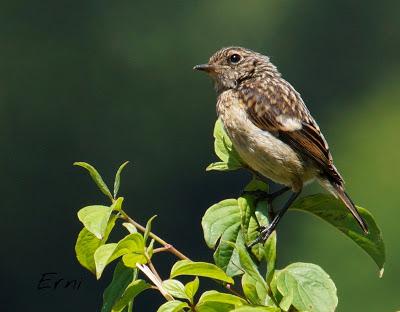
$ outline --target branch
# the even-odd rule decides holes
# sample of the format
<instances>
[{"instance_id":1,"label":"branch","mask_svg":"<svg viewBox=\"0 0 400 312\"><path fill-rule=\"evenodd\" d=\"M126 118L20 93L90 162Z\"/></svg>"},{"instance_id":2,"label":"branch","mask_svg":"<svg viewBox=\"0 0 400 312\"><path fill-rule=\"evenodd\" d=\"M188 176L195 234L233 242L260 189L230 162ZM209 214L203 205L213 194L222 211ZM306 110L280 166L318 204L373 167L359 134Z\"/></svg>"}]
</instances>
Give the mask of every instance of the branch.
<instances>
[{"instance_id":1,"label":"branch","mask_svg":"<svg viewBox=\"0 0 400 312\"><path fill-rule=\"evenodd\" d=\"M151 232L150 231L149 236L160 244L164 246L165 250L166 250L173 254L180 259L185 260L190 260L188 257L179 251L172 245L168 243L162 239L158 236ZM131 218L123 211L121 211L124 220L130 223L136 227L139 230L144 233L147 229L141 225Z\"/></svg>"},{"instance_id":2,"label":"branch","mask_svg":"<svg viewBox=\"0 0 400 312\"><path fill-rule=\"evenodd\" d=\"M151 232L149 232L149 236L164 247L158 248L153 251L158 252L167 251L173 254L178 258L184 260L190 260L190 258L185 255L174 247L173 245L168 243L164 240L155 234ZM127 222L133 225L139 230L144 233L146 230L146 228L128 216L125 212L121 210L122 218ZM234 289L233 289L231 284L225 284L218 282L220 281L215 281L220 284L221 284L228 290L235 295L242 298L246 300L239 292Z\"/></svg>"}]
</instances>

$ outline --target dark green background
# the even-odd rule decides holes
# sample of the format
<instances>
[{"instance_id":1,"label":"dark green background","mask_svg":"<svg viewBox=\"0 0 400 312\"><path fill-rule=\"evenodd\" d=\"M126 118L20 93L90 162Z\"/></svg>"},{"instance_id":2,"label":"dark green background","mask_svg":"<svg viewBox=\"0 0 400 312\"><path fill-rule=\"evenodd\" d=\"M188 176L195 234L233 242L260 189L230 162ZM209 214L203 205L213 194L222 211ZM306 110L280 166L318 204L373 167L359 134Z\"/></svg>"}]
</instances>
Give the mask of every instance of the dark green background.
<instances>
[{"instance_id":1,"label":"dark green background","mask_svg":"<svg viewBox=\"0 0 400 312\"><path fill-rule=\"evenodd\" d=\"M74 243L81 226L76 217L77 210L85 205L106 202L82 169L72 167L73 161L87 161L95 165L110 183L117 167L124 160L132 161L122 176L121 192L126 198L126 210L143 223L154 214L159 214L153 230L196 260L209 260L212 254L203 241L200 220L206 208L221 199L236 196L249 178L245 173L206 173L204 167L214 159L212 133L215 117L215 95L209 79L191 70L194 64L205 62L212 53L223 46L241 45L267 54L302 95L327 137L337 164L347 182L347 189L357 203L369 209L374 214L384 233L388 256L385 275L381 280L373 263L360 249L330 226L308 215L290 211L279 226L279 263L281 267L293 261L313 262L322 266L337 284L339 299L339 311L394 311L400 308L399 290L400 252L398 245L399 196L400 120L400 1L231 1L17 1L3 1L0 5L0 187L2 216L1 223L1 311L96 311L100 309L102 292L110 278L110 267L100 282L78 265L74 253ZM58 272L60 277L84 280L80 290L35 290L43 272ZM164 300L157 292L150 293L137 300L136 311L153 311ZM166 278L168 270L166 266L160 269ZM309 192L321 191L315 185ZM169 263L174 258L166 255Z\"/></svg>"}]
</instances>

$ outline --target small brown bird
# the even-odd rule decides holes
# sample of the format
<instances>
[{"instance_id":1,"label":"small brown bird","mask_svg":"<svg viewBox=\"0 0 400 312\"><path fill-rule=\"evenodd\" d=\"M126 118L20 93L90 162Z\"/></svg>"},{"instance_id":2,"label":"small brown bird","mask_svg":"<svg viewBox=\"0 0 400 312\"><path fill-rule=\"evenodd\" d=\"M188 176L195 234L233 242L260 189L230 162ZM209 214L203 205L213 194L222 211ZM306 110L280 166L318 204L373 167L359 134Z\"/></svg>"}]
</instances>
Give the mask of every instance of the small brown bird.
<instances>
[{"instance_id":1,"label":"small brown bird","mask_svg":"<svg viewBox=\"0 0 400 312\"><path fill-rule=\"evenodd\" d=\"M306 183L316 180L326 189L334 195L342 200L364 231L368 233L367 224L360 215L351 199L345 192L343 179L334 165L328 145L317 124L304 103L299 93L283 77L267 56L241 47L228 47L217 51L209 60L208 64L196 65L194 69L204 71L212 77L218 97L217 102L217 113L223 124L225 130L241 158L252 171L285 186L282 190L270 194L270 199L291 189L293 193L285 204L273 219L268 227L261 230L259 238L249 246L265 241L273 231L281 218L300 193Z\"/></svg>"}]
</instances>

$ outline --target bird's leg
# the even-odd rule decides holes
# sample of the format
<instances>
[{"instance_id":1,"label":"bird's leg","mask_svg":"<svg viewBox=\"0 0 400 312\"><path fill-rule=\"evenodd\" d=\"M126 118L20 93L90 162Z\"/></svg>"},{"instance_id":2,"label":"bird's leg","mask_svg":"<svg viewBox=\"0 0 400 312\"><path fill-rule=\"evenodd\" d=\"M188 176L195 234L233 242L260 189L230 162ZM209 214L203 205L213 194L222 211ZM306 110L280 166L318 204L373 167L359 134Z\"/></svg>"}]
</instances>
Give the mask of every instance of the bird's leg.
<instances>
[{"instance_id":1,"label":"bird's leg","mask_svg":"<svg viewBox=\"0 0 400 312\"><path fill-rule=\"evenodd\" d=\"M268 206L268 216L269 221L273 220L275 217L275 212L273 206L272 200L267 200Z\"/></svg>"},{"instance_id":2,"label":"bird's leg","mask_svg":"<svg viewBox=\"0 0 400 312\"><path fill-rule=\"evenodd\" d=\"M267 195L267 199L271 201L275 199L277 197L281 195L290 190L290 187L286 186L282 188L281 189L276 191L272 193L270 193Z\"/></svg>"},{"instance_id":3,"label":"bird's leg","mask_svg":"<svg viewBox=\"0 0 400 312\"><path fill-rule=\"evenodd\" d=\"M242 195L249 194L249 195L253 195L257 198L255 198L254 206L255 208L260 200L266 199L266 200L268 204L268 209L269 219L270 221L274 219L275 215L275 213L272 205L272 201L277 197L283 194L289 190L290 190L290 187L285 186L279 190L272 193L270 193L263 191L259 190L253 191L244 191L243 190ZM252 215L255 220L257 224L257 229L260 233L261 232L267 227L260 225L260 224L257 218L254 210L252 213Z\"/></svg>"},{"instance_id":4,"label":"bird's leg","mask_svg":"<svg viewBox=\"0 0 400 312\"><path fill-rule=\"evenodd\" d=\"M290 187L286 186L279 190L269 194L267 199L268 207L268 211L270 223L275 217L275 212L273 206L273 200L279 196L290 190Z\"/></svg>"},{"instance_id":5,"label":"bird's leg","mask_svg":"<svg viewBox=\"0 0 400 312\"><path fill-rule=\"evenodd\" d=\"M301 189L300 191L293 193L289 198L282 208L274 218L267 228L264 228L260 233L259 237L248 246L249 249L258 243L264 243L272 233L275 229L280 220L285 213L301 192Z\"/></svg>"}]
</instances>

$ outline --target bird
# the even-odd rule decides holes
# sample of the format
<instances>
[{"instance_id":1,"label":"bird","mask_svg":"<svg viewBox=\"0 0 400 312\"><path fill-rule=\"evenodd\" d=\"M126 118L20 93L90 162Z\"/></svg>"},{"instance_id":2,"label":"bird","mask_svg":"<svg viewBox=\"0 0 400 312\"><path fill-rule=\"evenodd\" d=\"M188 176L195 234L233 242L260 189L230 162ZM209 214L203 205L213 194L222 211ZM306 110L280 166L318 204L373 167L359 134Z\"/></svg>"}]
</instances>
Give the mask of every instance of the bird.
<instances>
[{"instance_id":1,"label":"bird","mask_svg":"<svg viewBox=\"0 0 400 312\"><path fill-rule=\"evenodd\" d=\"M354 203L345 190L343 178L334 164L328 144L317 123L310 113L300 95L290 83L284 79L277 68L266 55L241 47L232 46L221 49L212 55L207 63L194 66L195 70L206 72L212 78L217 95L216 107L218 118L222 121L223 127L244 164L257 175L283 185L282 189L269 195L272 199L290 190L291 194L286 202L266 227L260 228L260 236L247 247L265 242L275 229L282 217L299 195L306 184L316 181L330 193L341 200L366 234L369 232L367 224L357 210Z\"/></svg>"}]
</instances>

